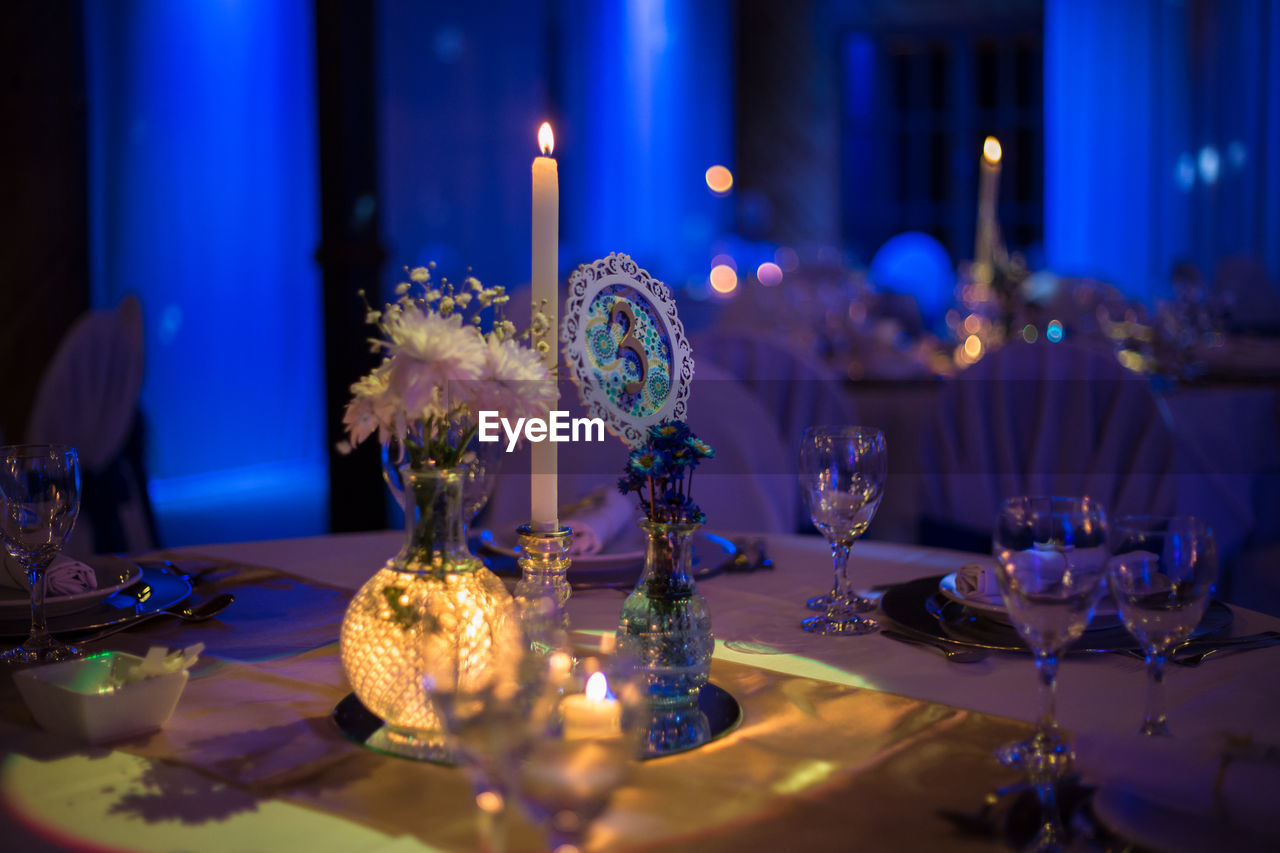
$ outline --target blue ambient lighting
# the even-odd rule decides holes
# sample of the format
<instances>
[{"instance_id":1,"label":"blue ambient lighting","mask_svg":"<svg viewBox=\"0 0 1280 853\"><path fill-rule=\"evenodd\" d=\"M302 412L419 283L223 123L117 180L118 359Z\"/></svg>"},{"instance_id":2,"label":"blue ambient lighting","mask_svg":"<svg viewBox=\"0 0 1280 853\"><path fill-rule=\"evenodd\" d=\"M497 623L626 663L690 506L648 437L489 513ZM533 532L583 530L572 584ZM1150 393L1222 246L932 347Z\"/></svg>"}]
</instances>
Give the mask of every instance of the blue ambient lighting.
<instances>
[{"instance_id":1,"label":"blue ambient lighting","mask_svg":"<svg viewBox=\"0 0 1280 853\"><path fill-rule=\"evenodd\" d=\"M128 3L85 3L89 127L92 305L113 306L126 293L137 293L145 311L147 360L142 405L149 428L148 460L161 535L165 544L320 533L327 529L327 488L318 271L311 257L318 242L312 4L306 0L275 0L269 3L228 3L221 0L140 0Z\"/></svg>"}]
</instances>

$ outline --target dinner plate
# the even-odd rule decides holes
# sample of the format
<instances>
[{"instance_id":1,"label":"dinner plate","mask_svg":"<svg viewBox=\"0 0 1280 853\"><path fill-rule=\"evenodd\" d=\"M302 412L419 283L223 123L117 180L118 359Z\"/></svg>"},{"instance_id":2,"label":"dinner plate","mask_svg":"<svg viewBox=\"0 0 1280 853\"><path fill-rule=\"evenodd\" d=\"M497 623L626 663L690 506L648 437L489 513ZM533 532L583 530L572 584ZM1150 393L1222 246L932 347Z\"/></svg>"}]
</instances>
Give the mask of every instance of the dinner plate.
<instances>
[{"instance_id":1,"label":"dinner plate","mask_svg":"<svg viewBox=\"0 0 1280 853\"><path fill-rule=\"evenodd\" d=\"M1259 853L1276 850L1280 838L1261 838L1233 825L1182 809L1177 809L1150 801L1122 786L1102 785L1093 796L1092 811L1098 822L1115 834L1145 849L1164 851L1168 853L1198 853L1209 850L1229 850L1235 853Z\"/></svg>"},{"instance_id":2,"label":"dinner plate","mask_svg":"<svg viewBox=\"0 0 1280 853\"><path fill-rule=\"evenodd\" d=\"M945 597L968 608L975 613L1005 624L1011 624L1002 599L998 594L994 597L982 596L968 596L960 592L956 587L956 573L950 573L940 580L938 590ZM1118 612L1110 595L1106 594L1096 607L1094 615L1087 630L1091 631L1115 627L1120 624Z\"/></svg>"},{"instance_id":3,"label":"dinner plate","mask_svg":"<svg viewBox=\"0 0 1280 853\"><path fill-rule=\"evenodd\" d=\"M627 568L643 561L645 554L645 533L636 525L629 525L612 539L603 551L593 554L573 555L570 571L595 571ZM515 526L481 531L480 538L487 548L496 553L511 557L518 557L518 536Z\"/></svg>"},{"instance_id":4,"label":"dinner plate","mask_svg":"<svg viewBox=\"0 0 1280 853\"><path fill-rule=\"evenodd\" d=\"M567 576L573 586L579 588L602 585L623 586L636 582L642 573L645 553L642 547L640 551L624 551L625 559L612 553L572 557ZM692 537L692 572L696 580L719 574L723 567L729 564L739 550L730 539L699 529ZM519 576L518 551L514 548L501 545L492 530L483 530L475 537L474 544L490 569L501 576Z\"/></svg>"},{"instance_id":5,"label":"dinner plate","mask_svg":"<svg viewBox=\"0 0 1280 853\"><path fill-rule=\"evenodd\" d=\"M99 555L80 560L95 572L97 583L96 587L78 593L46 596L46 617L51 618L85 610L134 583L139 579L142 570L135 562L109 555ZM0 586L0 621L27 620L28 628L31 611L29 591Z\"/></svg>"},{"instance_id":6,"label":"dinner plate","mask_svg":"<svg viewBox=\"0 0 1280 853\"><path fill-rule=\"evenodd\" d=\"M881 609L887 618L910 633L949 642L959 646L999 651L1028 651L1026 645L1011 625L997 622L975 613L968 607L941 594L939 587L941 576L932 576L897 585L885 591L880 602ZM1137 644L1121 624L1088 632L1067 649L1067 653L1077 653L1134 650ZM1202 620L1192 633L1192 637L1208 636L1225 630L1232 623L1232 611L1220 601L1211 601Z\"/></svg>"},{"instance_id":7,"label":"dinner plate","mask_svg":"<svg viewBox=\"0 0 1280 853\"><path fill-rule=\"evenodd\" d=\"M97 629L123 622L133 621L180 603L191 594L191 583L185 579L158 569L139 569L140 575L134 583L96 602L90 607L75 612L49 616L47 622L49 631L56 636ZM31 629L29 612L21 618L0 618L0 638L25 639Z\"/></svg>"}]
</instances>

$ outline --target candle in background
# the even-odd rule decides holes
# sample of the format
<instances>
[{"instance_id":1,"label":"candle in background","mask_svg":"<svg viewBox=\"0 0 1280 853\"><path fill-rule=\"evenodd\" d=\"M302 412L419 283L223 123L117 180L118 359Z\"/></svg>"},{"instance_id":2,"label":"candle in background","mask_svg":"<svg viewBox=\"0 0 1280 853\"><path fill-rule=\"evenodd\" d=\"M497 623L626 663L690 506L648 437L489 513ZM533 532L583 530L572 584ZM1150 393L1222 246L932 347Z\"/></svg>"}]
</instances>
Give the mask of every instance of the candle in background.
<instances>
[{"instance_id":1,"label":"candle in background","mask_svg":"<svg viewBox=\"0 0 1280 853\"><path fill-rule=\"evenodd\" d=\"M996 205L998 193L998 185L1001 168L1002 149L998 140L991 135L984 140L982 155L980 159L980 183L976 240L974 258L976 265L982 265L985 280L989 280L998 236L996 213Z\"/></svg>"},{"instance_id":2,"label":"candle in background","mask_svg":"<svg viewBox=\"0 0 1280 853\"><path fill-rule=\"evenodd\" d=\"M535 158L532 167L532 260L531 273L533 310L543 309L549 322L546 332L532 340L535 346L542 341L548 345L543 361L551 371L555 368L558 358L558 216L559 198L557 162L552 156L554 140L550 123L544 122L538 131L538 142L542 155ZM558 528L558 456L556 443L547 440L531 443L532 468L531 479L531 523L536 530L553 530Z\"/></svg>"}]
</instances>

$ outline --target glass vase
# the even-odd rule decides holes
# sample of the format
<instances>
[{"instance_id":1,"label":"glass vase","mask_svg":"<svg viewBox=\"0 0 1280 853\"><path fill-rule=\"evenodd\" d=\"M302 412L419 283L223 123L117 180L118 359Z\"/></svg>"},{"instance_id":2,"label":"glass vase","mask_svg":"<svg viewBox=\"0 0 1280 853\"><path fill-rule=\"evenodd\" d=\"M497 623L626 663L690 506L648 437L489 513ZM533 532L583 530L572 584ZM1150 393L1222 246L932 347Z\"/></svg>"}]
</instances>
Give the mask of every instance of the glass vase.
<instances>
[{"instance_id":1,"label":"glass vase","mask_svg":"<svg viewBox=\"0 0 1280 853\"><path fill-rule=\"evenodd\" d=\"M450 665L457 672L481 672L490 662L508 620L516 618L511 597L500 580L466 547L463 492L467 474L461 466L449 469L402 467L400 473L411 501L406 510L406 545L364 584L349 603L341 628L341 661L353 691L367 709L384 721L385 726L368 741L369 745L395 753L428 760L450 760L440 723L424 691L424 679L438 677L432 667Z\"/></svg>"},{"instance_id":2,"label":"glass vase","mask_svg":"<svg viewBox=\"0 0 1280 853\"><path fill-rule=\"evenodd\" d=\"M639 524L648 536L643 576L624 602L616 635L618 652L634 658L646 673L651 707L656 710L695 705L702 686L707 683L714 643L705 600L697 590L691 571L691 538L701 525L688 523L664 523L644 520Z\"/></svg>"}]
</instances>

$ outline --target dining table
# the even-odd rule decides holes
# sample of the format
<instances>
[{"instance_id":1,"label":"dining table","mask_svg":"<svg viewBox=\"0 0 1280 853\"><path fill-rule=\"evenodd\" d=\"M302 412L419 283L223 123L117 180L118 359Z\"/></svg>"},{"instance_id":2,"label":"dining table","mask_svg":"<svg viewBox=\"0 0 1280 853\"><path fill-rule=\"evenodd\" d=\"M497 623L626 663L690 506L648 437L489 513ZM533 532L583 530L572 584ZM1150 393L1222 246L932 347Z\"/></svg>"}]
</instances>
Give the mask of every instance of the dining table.
<instances>
[{"instance_id":1,"label":"dining table","mask_svg":"<svg viewBox=\"0 0 1280 853\"><path fill-rule=\"evenodd\" d=\"M16 850L170 850L448 851L477 849L473 788L460 768L381 754L351 740L334 721L334 709L350 692L339 658L339 629L350 595L402 546L405 534L395 530L176 548L150 555L191 576L195 600L231 592L236 601L215 619L197 623L155 618L91 644L90 648L130 651L205 645L173 715L160 731L93 747L39 729L6 677L0 702L0 847ZM954 661L938 649L881 635L831 636L803 632L806 599L831 587L830 547L820 537L717 530L732 547L767 558L700 578L716 640L710 678L741 707L740 723L695 750L638 762L589 836L589 849L616 851L869 850L1009 850L1010 838L982 820L996 792L1016 790L1021 776L993 758L997 746L1029 736L1037 713L1037 678L1029 653L985 652ZM1225 735L1280 745L1280 646L1212 657L1197 666L1170 665L1166 679L1168 716L1175 743ZM1136 736L1147 683L1143 662L1129 653L1067 654L1059 670L1056 717L1076 738ZM849 569L854 586L873 592L955 571L975 555L888 542L857 542ZM575 589L567 607L572 628L586 636L612 633L635 566L619 572L619 581ZM1227 635L1280 630L1280 620L1233 605ZM511 851L545 849L544 835L517 815L508 835ZM1138 827L1139 841L1160 850L1160 826Z\"/></svg>"}]
</instances>

